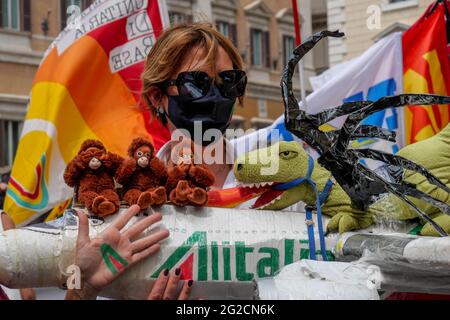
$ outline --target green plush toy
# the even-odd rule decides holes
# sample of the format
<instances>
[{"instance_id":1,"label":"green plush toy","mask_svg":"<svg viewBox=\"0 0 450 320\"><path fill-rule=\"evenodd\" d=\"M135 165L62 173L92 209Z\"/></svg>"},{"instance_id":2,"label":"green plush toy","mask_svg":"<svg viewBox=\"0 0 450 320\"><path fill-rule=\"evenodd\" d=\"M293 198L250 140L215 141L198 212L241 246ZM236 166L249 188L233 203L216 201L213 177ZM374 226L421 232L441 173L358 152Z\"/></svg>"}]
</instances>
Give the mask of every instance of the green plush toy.
<instances>
[{"instance_id":1,"label":"green plush toy","mask_svg":"<svg viewBox=\"0 0 450 320\"><path fill-rule=\"evenodd\" d=\"M237 159L234 168L236 179L245 186L256 187L277 183L285 183L306 176L308 171L308 156L298 142L280 142L270 147L253 151ZM417 213L400 199L393 195L389 194L372 205L367 213L353 208L349 197L339 184L335 183L322 207L322 213L332 217L327 227L327 231L337 231L341 233L353 230L366 228L372 224L376 216L400 220L405 220L419 217ZM444 183L450 186L450 124L442 132L429 139L408 146L399 151L397 154L425 167ZM315 205L315 194L311 186L305 182L286 190L280 190L272 189L266 192L256 201L255 206L260 209L275 210L281 210L301 201L308 205ZM418 189L446 203L450 203L450 195L431 184L422 175L406 170L405 175L406 181L417 185ZM442 226L446 231L450 233L450 216L442 213L436 208L421 200L410 198L421 210L433 217L435 222ZM332 174L315 162L311 177L320 192L324 189L325 185ZM421 235L439 236L430 224L426 224L421 231Z\"/></svg>"},{"instance_id":2,"label":"green plush toy","mask_svg":"<svg viewBox=\"0 0 450 320\"><path fill-rule=\"evenodd\" d=\"M448 186L450 186L450 124L438 134L430 138L405 147L398 152L398 155L413 161L429 170L435 176ZM433 197L446 203L450 203L450 195L443 190L431 184L421 175L406 169L405 176L406 181L416 185L418 190L422 191ZM435 222L442 227L448 234L450 231L450 216L439 211L438 209L423 201L415 198L409 197L410 200L420 209L432 217ZM417 213L404 202L390 194L389 198L397 204L400 209L396 211L398 215L393 214L392 218L404 220L417 217ZM427 222L421 230L421 235L437 236L440 234Z\"/></svg>"}]
</instances>

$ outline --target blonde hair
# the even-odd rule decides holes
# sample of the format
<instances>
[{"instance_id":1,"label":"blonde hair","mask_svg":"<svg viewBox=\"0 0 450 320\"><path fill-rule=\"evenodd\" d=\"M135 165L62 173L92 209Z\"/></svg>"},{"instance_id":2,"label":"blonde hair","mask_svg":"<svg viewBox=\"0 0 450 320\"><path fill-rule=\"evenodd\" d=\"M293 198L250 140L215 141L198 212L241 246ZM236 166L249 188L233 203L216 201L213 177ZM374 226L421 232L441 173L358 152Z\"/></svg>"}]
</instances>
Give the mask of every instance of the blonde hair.
<instances>
[{"instance_id":1,"label":"blonde hair","mask_svg":"<svg viewBox=\"0 0 450 320\"><path fill-rule=\"evenodd\" d=\"M216 60L218 53L219 46L222 47L229 56L235 69L243 70L243 61L238 51L229 39L216 30L210 23L198 22L200 23L183 24L172 27L163 32L158 39L148 55L144 71L141 76L143 85L142 90L142 99L150 109L155 116L157 106L153 106L148 96L150 89L155 86L159 86L164 82L171 79L178 68L189 51L196 48L200 48L205 49L206 53L202 63L213 70L215 70ZM239 100L242 105L242 97Z\"/></svg>"}]
</instances>

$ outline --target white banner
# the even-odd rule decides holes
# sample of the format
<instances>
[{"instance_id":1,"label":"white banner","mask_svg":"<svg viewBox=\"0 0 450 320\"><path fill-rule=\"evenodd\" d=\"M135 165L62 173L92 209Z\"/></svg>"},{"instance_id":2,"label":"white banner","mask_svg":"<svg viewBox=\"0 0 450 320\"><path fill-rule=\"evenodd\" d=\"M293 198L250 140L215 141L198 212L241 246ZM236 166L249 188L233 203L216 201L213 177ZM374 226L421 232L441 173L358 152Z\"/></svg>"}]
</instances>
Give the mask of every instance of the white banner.
<instances>
[{"instance_id":1,"label":"white banner","mask_svg":"<svg viewBox=\"0 0 450 320\"><path fill-rule=\"evenodd\" d=\"M402 33L394 33L380 40L360 56L330 69L319 76L311 78L311 83L315 91L307 97L307 112L313 114L341 105L345 102L367 100L375 101L382 97L396 95L403 92ZM271 126L234 141L238 155L242 152L258 148L264 139L271 141L282 140L291 140L295 138L284 128L284 116L280 116ZM397 117L402 113L392 109L388 109L375 114L364 120L363 123L382 127L401 133L402 120ZM353 147L363 146L377 149L395 153L399 147L404 145L401 134L398 135L396 144L383 141L364 140L356 141ZM340 128L346 117L341 117L329 123L331 126L327 129ZM273 129L277 130L275 135Z\"/></svg>"}]
</instances>

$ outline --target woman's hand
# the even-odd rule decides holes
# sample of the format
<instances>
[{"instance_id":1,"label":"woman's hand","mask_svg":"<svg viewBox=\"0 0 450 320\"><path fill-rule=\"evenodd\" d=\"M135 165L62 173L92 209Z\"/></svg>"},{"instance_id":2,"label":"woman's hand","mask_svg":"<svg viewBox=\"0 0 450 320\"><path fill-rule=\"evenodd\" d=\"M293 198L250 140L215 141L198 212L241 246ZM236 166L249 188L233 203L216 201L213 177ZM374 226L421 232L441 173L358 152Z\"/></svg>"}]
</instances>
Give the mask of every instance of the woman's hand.
<instances>
[{"instance_id":1,"label":"woman's hand","mask_svg":"<svg viewBox=\"0 0 450 320\"><path fill-rule=\"evenodd\" d=\"M89 238L89 225L88 218L84 213L78 212L79 222L78 236L76 246L76 251L75 264L81 269L82 286L82 290L77 292L79 299L95 299L99 292L122 274L127 269L143 259L159 251L160 247L159 242L169 236L169 230L162 230L140 239L139 236L149 227L162 219L161 214L154 214L142 220L125 230L122 230L133 217L140 212L140 208L135 205L117 217L110 226L93 239Z\"/></svg>"},{"instance_id":2,"label":"woman's hand","mask_svg":"<svg viewBox=\"0 0 450 320\"><path fill-rule=\"evenodd\" d=\"M177 291L178 285L180 281L181 273L181 269L176 269L175 272L171 272L167 269L163 271L155 282L149 295L147 300L185 300L189 299L193 284L193 280L185 281L179 293Z\"/></svg>"}]
</instances>

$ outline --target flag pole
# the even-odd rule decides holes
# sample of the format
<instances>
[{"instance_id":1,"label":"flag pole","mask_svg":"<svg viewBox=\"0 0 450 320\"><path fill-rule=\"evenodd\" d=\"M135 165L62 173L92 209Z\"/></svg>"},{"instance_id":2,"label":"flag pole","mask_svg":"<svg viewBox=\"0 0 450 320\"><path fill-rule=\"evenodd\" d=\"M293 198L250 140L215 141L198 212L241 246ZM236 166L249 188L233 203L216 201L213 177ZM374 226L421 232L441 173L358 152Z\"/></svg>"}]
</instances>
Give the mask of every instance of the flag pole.
<instances>
[{"instance_id":1,"label":"flag pole","mask_svg":"<svg viewBox=\"0 0 450 320\"><path fill-rule=\"evenodd\" d=\"M299 46L301 43L301 25L298 8L297 0L292 0L292 4L294 21L294 26L296 37L296 46ZM306 97L305 83L304 76L304 62L302 59L299 63L300 88L301 90L301 98L303 105L304 110L308 109L307 108Z\"/></svg>"},{"instance_id":2,"label":"flag pole","mask_svg":"<svg viewBox=\"0 0 450 320\"><path fill-rule=\"evenodd\" d=\"M437 7L441 4L443 5L445 13L446 21L447 41L449 45L450 43L450 16L449 1L447 0L436 0L436 1L431 9L428 13L427 16L428 17L432 14L433 14Z\"/></svg>"},{"instance_id":3,"label":"flag pole","mask_svg":"<svg viewBox=\"0 0 450 320\"><path fill-rule=\"evenodd\" d=\"M449 1L446 0L442 1L444 8L446 19L446 24L447 38L447 42L448 46L450 43L450 16ZM447 52L449 52L448 49Z\"/></svg>"}]
</instances>

